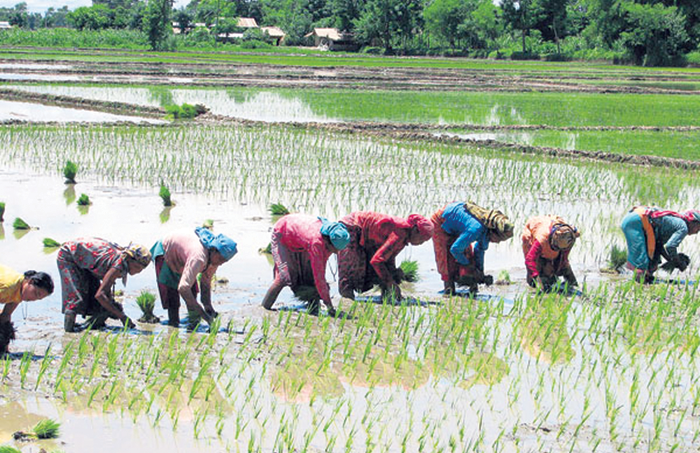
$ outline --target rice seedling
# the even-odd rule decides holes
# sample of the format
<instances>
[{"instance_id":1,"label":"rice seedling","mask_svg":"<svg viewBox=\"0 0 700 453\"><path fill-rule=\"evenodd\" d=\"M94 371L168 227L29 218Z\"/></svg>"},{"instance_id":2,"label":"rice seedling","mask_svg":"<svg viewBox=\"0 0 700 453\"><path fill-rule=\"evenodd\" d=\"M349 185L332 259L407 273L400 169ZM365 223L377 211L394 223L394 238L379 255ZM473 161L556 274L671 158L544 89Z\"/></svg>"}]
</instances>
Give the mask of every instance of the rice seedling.
<instances>
[{"instance_id":1,"label":"rice seedling","mask_svg":"<svg viewBox=\"0 0 700 453\"><path fill-rule=\"evenodd\" d=\"M21 451L13 447L6 445L0 445L0 453L21 453Z\"/></svg>"},{"instance_id":2,"label":"rice seedling","mask_svg":"<svg viewBox=\"0 0 700 453\"><path fill-rule=\"evenodd\" d=\"M4 220L4 215L6 206L5 202L0 202L0 222L1 224Z\"/></svg>"},{"instance_id":3,"label":"rice seedling","mask_svg":"<svg viewBox=\"0 0 700 453\"><path fill-rule=\"evenodd\" d=\"M169 189L165 184L161 182L160 186L159 195L165 208L173 206L173 203L171 199L171 194Z\"/></svg>"},{"instance_id":4,"label":"rice seedling","mask_svg":"<svg viewBox=\"0 0 700 453\"><path fill-rule=\"evenodd\" d=\"M627 261L627 249L620 247L614 243L610 249L607 265L607 269L613 272L619 273Z\"/></svg>"},{"instance_id":5,"label":"rice seedling","mask_svg":"<svg viewBox=\"0 0 700 453\"><path fill-rule=\"evenodd\" d=\"M290 212L283 204L279 203L274 203L272 204L271 204L268 210L272 216L280 216L280 217L291 213Z\"/></svg>"},{"instance_id":6,"label":"rice seedling","mask_svg":"<svg viewBox=\"0 0 700 453\"><path fill-rule=\"evenodd\" d=\"M13 228L16 230L27 230L31 229L30 225L26 223L22 218L16 217L13 223Z\"/></svg>"},{"instance_id":7,"label":"rice seedling","mask_svg":"<svg viewBox=\"0 0 700 453\"><path fill-rule=\"evenodd\" d=\"M65 180L65 184L76 184L75 178L77 174L78 168L77 164L70 160L67 160L65 165L63 168L63 173Z\"/></svg>"},{"instance_id":8,"label":"rice seedling","mask_svg":"<svg viewBox=\"0 0 700 453\"><path fill-rule=\"evenodd\" d=\"M39 439L48 439L57 438L59 435L60 427L60 423L54 420L50 419L46 419L39 422L34 426L33 430L33 434Z\"/></svg>"},{"instance_id":9,"label":"rice seedling","mask_svg":"<svg viewBox=\"0 0 700 453\"><path fill-rule=\"evenodd\" d=\"M56 248L61 246L62 244L59 242L51 238L47 237L43 239L43 246L46 248Z\"/></svg>"},{"instance_id":10,"label":"rice seedling","mask_svg":"<svg viewBox=\"0 0 700 453\"><path fill-rule=\"evenodd\" d=\"M142 314L138 321L151 324L160 322L159 317L155 316L153 312L155 306L156 296L152 293L144 289L136 299L136 303L141 310Z\"/></svg>"},{"instance_id":11,"label":"rice seedling","mask_svg":"<svg viewBox=\"0 0 700 453\"><path fill-rule=\"evenodd\" d=\"M77 205L80 206L87 207L85 206L90 206L92 203L88 195L84 194L81 194L77 201Z\"/></svg>"},{"instance_id":12,"label":"rice seedling","mask_svg":"<svg viewBox=\"0 0 700 453\"><path fill-rule=\"evenodd\" d=\"M207 219L203 222L202 226L210 230L213 230L214 226L214 220L212 219Z\"/></svg>"},{"instance_id":13,"label":"rice seedling","mask_svg":"<svg viewBox=\"0 0 700 453\"><path fill-rule=\"evenodd\" d=\"M403 274L402 276L402 280L408 282L417 282L419 277L418 276L418 268L419 266L417 261L411 260L405 260L400 263L400 268Z\"/></svg>"}]
</instances>

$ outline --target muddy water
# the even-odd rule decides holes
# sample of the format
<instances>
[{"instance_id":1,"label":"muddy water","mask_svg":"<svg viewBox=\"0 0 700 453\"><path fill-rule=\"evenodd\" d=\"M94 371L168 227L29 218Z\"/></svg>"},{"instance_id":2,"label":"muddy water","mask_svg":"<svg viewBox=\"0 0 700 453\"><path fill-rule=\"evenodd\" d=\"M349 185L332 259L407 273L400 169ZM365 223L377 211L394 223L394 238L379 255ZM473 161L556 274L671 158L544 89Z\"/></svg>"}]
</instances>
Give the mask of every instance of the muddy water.
<instances>
[{"instance_id":1,"label":"muddy water","mask_svg":"<svg viewBox=\"0 0 700 453\"><path fill-rule=\"evenodd\" d=\"M163 121L146 118L127 116L94 111L69 108L30 103L9 101L0 100L0 121L16 120L32 122L60 122L64 123L79 122L84 123L117 122L143 123L154 124L163 123Z\"/></svg>"}]
</instances>

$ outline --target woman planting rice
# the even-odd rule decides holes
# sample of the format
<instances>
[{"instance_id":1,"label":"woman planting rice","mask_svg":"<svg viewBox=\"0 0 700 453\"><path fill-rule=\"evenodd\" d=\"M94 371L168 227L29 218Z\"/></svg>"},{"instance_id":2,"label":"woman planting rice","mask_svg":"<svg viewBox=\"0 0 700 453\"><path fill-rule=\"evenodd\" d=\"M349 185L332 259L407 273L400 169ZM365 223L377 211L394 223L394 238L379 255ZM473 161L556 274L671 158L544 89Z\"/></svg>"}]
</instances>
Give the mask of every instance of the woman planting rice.
<instances>
[{"instance_id":1,"label":"woman planting rice","mask_svg":"<svg viewBox=\"0 0 700 453\"><path fill-rule=\"evenodd\" d=\"M185 301L188 311L200 317L210 325L217 314L211 303L211 281L219 266L230 260L237 252L237 243L223 234L216 235L206 228L199 227L174 232L155 244L151 249L155 265L158 287L162 305L168 312L169 326L179 326L179 318L180 296ZM201 273L201 306L197 301L198 286L196 277Z\"/></svg>"},{"instance_id":2,"label":"woman planting rice","mask_svg":"<svg viewBox=\"0 0 700 453\"><path fill-rule=\"evenodd\" d=\"M128 328L134 327L134 323L126 316L120 304L114 302L112 288L118 278L126 285L127 276L137 274L147 267L151 258L148 248L138 245L130 245L126 248L99 238L80 238L63 244L58 252L57 263L60 275L62 291L62 310L64 314L64 328L66 332L73 332L75 328L76 315L91 316L87 324L94 328L102 327L107 318L119 319Z\"/></svg>"},{"instance_id":3,"label":"woman planting rice","mask_svg":"<svg viewBox=\"0 0 700 453\"><path fill-rule=\"evenodd\" d=\"M21 274L14 271L8 267L0 264L0 304L4 305L2 312L0 314L0 355L7 353L10 340L14 339L14 328L10 317L19 304L23 301L35 301L45 298L53 292L54 288L53 280L48 274L31 270Z\"/></svg>"},{"instance_id":4,"label":"woman planting rice","mask_svg":"<svg viewBox=\"0 0 700 453\"><path fill-rule=\"evenodd\" d=\"M331 316L335 314L325 276L326 264L330 255L344 249L351 240L346 226L339 222L331 222L323 218L299 214L290 214L283 217L276 223L272 234L271 249L274 261L274 281L263 299L262 306L267 309L271 309L282 289L289 286L299 298L300 292L312 285L318 294L310 298L315 300L310 311L315 312L318 308L317 299L323 300Z\"/></svg>"},{"instance_id":5,"label":"woman planting rice","mask_svg":"<svg viewBox=\"0 0 700 453\"><path fill-rule=\"evenodd\" d=\"M531 217L526 223L522 237L522 245L527 271L527 281L530 286L548 290L555 286L558 281L558 277L563 277L569 286L577 286L577 280L571 268L568 258L576 239L580 234L576 228L568 224L560 217L551 215Z\"/></svg>"},{"instance_id":6,"label":"woman planting rice","mask_svg":"<svg viewBox=\"0 0 700 453\"><path fill-rule=\"evenodd\" d=\"M412 214L406 219L373 212L355 212L339 220L347 227L350 237L350 241L347 247L338 253L339 292L344 297L354 299L355 291L362 292L371 289L374 284L379 284L382 292L382 298L393 294L397 300L401 298L399 285L402 279L402 271L396 267L395 261L397 256L408 244L419 245L432 238L433 226L429 220L419 214Z\"/></svg>"},{"instance_id":7,"label":"woman planting rice","mask_svg":"<svg viewBox=\"0 0 700 453\"><path fill-rule=\"evenodd\" d=\"M458 280L462 284L469 286L470 292L475 293L480 283L490 284L493 280L491 276L484 275L484 255L490 242L498 243L513 236L513 226L507 217L499 211L484 209L471 202L453 202L436 212L432 217L434 231L433 239L437 268L444 283L444 293L449 296L456 293L455 285Z\"/></svg>"},{"instance_id":8,"label":"woman planting rice","mask_svg":"<svg viewBox=\"0 0 700 453\"><path fill-rule=\"evenodd\" d=\"M635 207L624 217L621 227L625 235L628 250L627 259L627 266L635 272L635 281L651 283L662 256L668 261L663 267L668 270L677 269L684 271L690 263L689 259L686 255L677 253L677 248L686 236L696 234L700 229L700 211L690 210L683 213L646 207Z\"/></svg>"}]
</instances>

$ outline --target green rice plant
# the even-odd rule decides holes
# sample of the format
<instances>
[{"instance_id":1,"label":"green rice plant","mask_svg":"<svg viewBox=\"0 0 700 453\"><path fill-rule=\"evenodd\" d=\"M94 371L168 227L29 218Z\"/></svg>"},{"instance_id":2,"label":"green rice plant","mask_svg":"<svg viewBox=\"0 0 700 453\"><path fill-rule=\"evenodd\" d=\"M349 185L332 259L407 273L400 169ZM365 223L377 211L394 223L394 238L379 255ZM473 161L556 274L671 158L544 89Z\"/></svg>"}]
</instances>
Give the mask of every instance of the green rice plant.
<instances>
[{"instance_id":1,"label":"green rice plant","mask_svg":"<svg viewBox=\"0 0 700 453\"><path fill-rule=\"evenodd\" d=\"M21 451L13 447L6 445L1 445L0 448L0 453L22 453Z\"/></svg>"},{"instance_id":2,"label":"green rice plant","mask_svg":"<svg viewBox=\"0 0 700 453\"><path fill-rule=\"evenodd\" d=\"M77 174L78 168L77 164L70 160L67 160L65 165L63 169L63 174L65 178L65 184L75 184L76 182L75 178Z\"/></svg>"},{"instance_id":3,"label":"green rice plant","mask_svg":"<svg viewBox=\"0 0 700 453\"><path fill-rule=\"evenodd\" d=\"M417 261L411 260L403 260L399 266L403 274L402 279L404 281L413 283L418 281L419 277L418 276L418 270L419 266Z\"/></svg>"},{"instance_id":4,"label":"green rice plant","mask_svg":"<svg viewBox=\"0 0 700 453\"><path fill-rule=\"evenodd\" d=\"M143 314L139 320L139 322L154 324L159 322L160 320L153 312L155 305L156 296L152 293L148 291L143 290L137 298L136 302Z\"/></svg>"},{"instance_id":5,"label":"green rice plant","mask_svg":"<svg viewBox=\"0 0 700 453\"><path fill-rule=\"evenodd\" d=\"M284 205L283 205L279 203L275 203L271 204L268 210L272 216L283 216L291 213L290 212Z\"/></svg>"},{"instance_id":6,"label":"green rice plant","mask_svg":"<svg viewBox=\"0 0 700 453\"><path fill-rule=\"evenodd\" d=\"M173 206L173 203L171 199L171 194L169 189L165 184L161 182L160 186L159 195L162 201L164 207L169 207Z\"/></svg>"},{"instance_id":7,"label":"green rice plant","mask_svg":"<svg viewBox=\"0 0 700 453\"><path fill-rule=\"evenodd\" d=\"M508 271L504 269L499 272L497 280L496 280L495 284L504 285L508 285L512 283L512 281L510 275Z\"/></svg>"},{"instance_id":8,"label":"green rice plant","mask_svg":"<svg viewBox=\"0 0 700 453\"><path fill-rule=\"evenodd\" d=\"M42 242L45 248L56 248L61 246L62 244L55 240L51 238L45 237Z\"/></svg>"},{"instance_id":9,"label":"green rice plant","mask_svg":"<svg viewBox=\"0 0 700 453\"><path fill-rule=\"evenodd\" d=\"M212 219L206 219L203 223L202 227L209 229L209 230L213 230L214 226L214 220Z\"/></svg>"},{"instance_id":10,"label":"green rice plant","mask_svg":"<svg viewBox=\"0 0 700 453\"><path fill-rule=\"evenodd\" d=\"M271 242L267 244L267 245L265 248L261 248L257 251L261 254L263 254L272 255L271 246Z\"/></svg>"},{"instance_id":11,"label":"green rice plant","mask_svg":"<svg viewBox=\"0 0 700 453\"><path fill-rule=\"evenodd\" d=\"M84 194L81 194L77 201L77 205L80 206L89 206L92 204L91 201L87 195L83 193Z\"/></svg>"},{"instance_id":12,"label":"green rice plant","mask_svg":"<svg viewBox=\"0 0 700 453\"><path fill-rule=\"evenodd\" d=\"M172 104L164 106L166 113L166 119L191 119L196 117L207 112L208 110L205 105L200 104L194 105L184 103L180 106Z\"/></svg>"},{"instance_id":13,"label":"green rice plant","mask_svg":"<svg viewBox=\"0 0 700 453\"><path fill-rule=\"evenodd\" d=\"M6 208L5 202L0 202L0 222L1 224L4 220L5 206Z\"/></svg>"},{"instance_id":14,"label":"green rice plant","mask_svg":"<svg viewBox=\"0 0 700 453\"><path fill-rule=\"evenodd\" d=\"M614 243L610 250L607 265L607 269L619 273L627 261L627 250L621 247Z\"/></svg>"},{"instance_id":15,"label":"green rice plant","mask_svg":"<svg viewBox=\"0 0 700 453\"><path fill-rule=\"evenodd\" d=\"M16 217L13 223L13 228L16 230L27 230L31 229L30 225L26 223L22 218Z\"/></svg>"},{"instance_id":16,"label":"green rice plant","mask_svg":"<svg viewBox=\"0 0 700 453\"><path fill-rule=\"evenodd\" d=\"M34 426L33 431L34 435L39 439L48 439L57 438L59 435L60 423L54 420L50 419L46 419L39 422Z\"/></svg>"}]
</instances>

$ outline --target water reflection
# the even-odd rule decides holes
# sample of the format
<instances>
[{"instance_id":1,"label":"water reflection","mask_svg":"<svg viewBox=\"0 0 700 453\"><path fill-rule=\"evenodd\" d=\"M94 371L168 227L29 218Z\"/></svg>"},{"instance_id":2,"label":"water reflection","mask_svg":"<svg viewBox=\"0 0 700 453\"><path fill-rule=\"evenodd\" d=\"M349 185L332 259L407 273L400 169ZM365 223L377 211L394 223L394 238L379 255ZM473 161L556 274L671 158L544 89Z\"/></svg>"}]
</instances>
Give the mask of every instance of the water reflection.
<instances>
[{"instance_id":1,"label":"water reflection","mask_svg":"<svg viewBox=\"0 0 700 453\"><path fill-rule=\"evenodd\" d=\"M532 297L528 298L524 311L515 326L515 331L525 351L532 357L550 364L564 364L569 362L576 354L571 344L571 339L567 329L568 313L571 303L559 295L551 295L544 297Z\"/></svg>"},{"instance_id":2,"label":"water reflection","mask_svg":"<svg viewBox=\"0 0 700 453\"><path fill-rule=\"evenodd\" d=\"M70 205L76 199L75 184L66 184L66 188L63 193L63 196L66 202L66 206Z\"/></svg>"}]
</instances>

